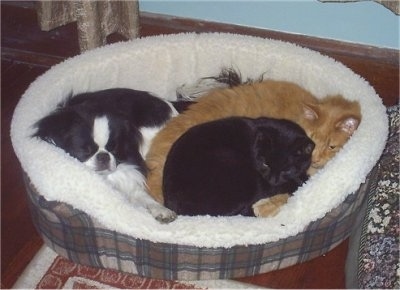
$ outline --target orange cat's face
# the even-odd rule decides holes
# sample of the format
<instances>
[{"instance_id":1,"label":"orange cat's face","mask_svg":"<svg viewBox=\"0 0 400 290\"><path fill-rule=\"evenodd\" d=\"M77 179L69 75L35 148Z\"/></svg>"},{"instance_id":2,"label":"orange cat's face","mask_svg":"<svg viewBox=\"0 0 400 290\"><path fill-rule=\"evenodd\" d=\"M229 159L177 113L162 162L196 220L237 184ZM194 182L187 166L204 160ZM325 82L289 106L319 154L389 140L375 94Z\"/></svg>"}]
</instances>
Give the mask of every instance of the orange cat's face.
<instances>
[{"instance_id":1,"label":"orange cat's face","mask_svg":"<svg viewBox=\"0 0 400 290\"><path fill-rule=\"evenodd\" d=\"M361 120L360 108L358 102L351 102L336 96L334 97L329 97L321 101L318 105L304 105L304 114L305 120L302 125L309 136L315 143L315 148L312 155L312 163L308 173L311 175L324 166L344 145L358 127Z\"/></svg>"}]
</instances>

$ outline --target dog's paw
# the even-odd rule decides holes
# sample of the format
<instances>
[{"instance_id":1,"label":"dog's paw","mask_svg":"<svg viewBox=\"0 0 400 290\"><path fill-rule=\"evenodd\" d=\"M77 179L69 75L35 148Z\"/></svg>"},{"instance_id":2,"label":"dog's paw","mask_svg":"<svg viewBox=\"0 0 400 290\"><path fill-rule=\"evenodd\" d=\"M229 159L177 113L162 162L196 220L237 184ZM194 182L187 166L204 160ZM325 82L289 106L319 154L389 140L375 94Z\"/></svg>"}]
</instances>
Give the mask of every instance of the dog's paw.
<instances>
[{"instance_id":1,"label":"dog's paw","mask_svg":"<svg viewBox=\"0 0 400 290\"><path fill-rule=\"evenodd\" d=\"M289 194L279 194L272 197L259 200L252 206L253 210L253 211L256 217L272 217L276 215L279 211L281 207L282 206L286 203L289 197Z\"/></svg>"},{"instance_id":2,"label":"dog's paw","mask_svg":"<svg viewBox=\"0 0 400 290\"><path fill-rule=\"evenodd\" d=\"M177 218L177 216L175 212L161 205L150 205L152 206L148 206L148 209L151 214L155 219L161 223L165 223L163 224L169 223L173 221Z\"/></svg>"}]
</instances>

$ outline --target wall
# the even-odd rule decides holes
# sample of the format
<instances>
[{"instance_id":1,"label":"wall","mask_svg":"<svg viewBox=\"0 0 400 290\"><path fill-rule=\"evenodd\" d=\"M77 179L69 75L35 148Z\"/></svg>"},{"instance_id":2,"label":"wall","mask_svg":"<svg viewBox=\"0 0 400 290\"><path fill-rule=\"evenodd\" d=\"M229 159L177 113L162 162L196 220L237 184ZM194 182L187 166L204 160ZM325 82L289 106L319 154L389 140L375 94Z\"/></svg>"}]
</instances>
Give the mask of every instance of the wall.
<instances>
[{"instance_id":1,"label":"wall","mask_svg":"<svg viewBox=\"0 0 400 290\"><path fill-rule=\"evenodd\" d=\"M161 1L145 0L139 0L140 9L143 11L196 19L235 24L286 32L332 39L381 47L386 47L399 49L399 17L381 5L373 2L368 1L345 3L322 3L316 0L288 1L257 1L253 0L247 1L207 1L203 0L189 1L165 0Z\"/></svg>"}]
</instances>

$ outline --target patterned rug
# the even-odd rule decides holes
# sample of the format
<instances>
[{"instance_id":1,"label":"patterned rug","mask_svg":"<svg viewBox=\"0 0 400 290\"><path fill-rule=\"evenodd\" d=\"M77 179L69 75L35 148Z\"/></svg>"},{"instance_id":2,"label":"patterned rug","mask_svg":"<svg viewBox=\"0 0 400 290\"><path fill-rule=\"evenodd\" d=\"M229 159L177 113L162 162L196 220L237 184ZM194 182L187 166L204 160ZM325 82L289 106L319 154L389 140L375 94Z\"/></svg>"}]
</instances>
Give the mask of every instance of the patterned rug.
<instances>
[{"instance_id":1,"label":"patterned rug","mask_svg":"<svg viewBox=\"0 0 400 290\"><path fill-rule=\"evenodd\" d=\"M222 288L229 289L238 288L242 289L249 288L254 288L254 285L246 284L229 280L180 281L171 281L148 278L116 271L109 269L102 269L76 264L58 255L48 247L44 245L12 288L17 289L193 289Z\"/></svg>"},{"instance_id":2,"label":"patterned rug","mask_svg":"<svg viewBox=\"0 0 400 290\"><path fill-rule=\"evenodd\" d=\"M399 245L400 241L400 196L399 184L400 168L400 122L399 105L388 108L389 128L390 128L387 145L379 162L378 181L375 190L369 195L367 214L364 220L360 241L358 273L358 287L370 289L400 289L400 249Z\"/></svg>"}]
</instances>

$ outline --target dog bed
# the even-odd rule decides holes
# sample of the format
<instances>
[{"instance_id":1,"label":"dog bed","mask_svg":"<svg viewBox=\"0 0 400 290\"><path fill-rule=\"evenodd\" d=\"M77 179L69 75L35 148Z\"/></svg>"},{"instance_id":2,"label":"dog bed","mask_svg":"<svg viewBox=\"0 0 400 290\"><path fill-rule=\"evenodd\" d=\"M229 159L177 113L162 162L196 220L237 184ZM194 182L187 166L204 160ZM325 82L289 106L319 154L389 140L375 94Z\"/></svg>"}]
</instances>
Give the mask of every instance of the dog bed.
<instances>
[{"instance_id":1,"label":"dog bed","mask_svg":"<svg viewBox=\"0 0 400 290\"><path fill-rule=\"evenodd\" d=\"M382 153L388 133L387 115L381 100L366 81L341 64L316 52L289 43L241 35L216 33L190 34L149 37L110 45L87 52L56 65L31 84L16 107L11 126L12 143L23 170L34 222L46 243L58 253L78 263L99 267L105 267L156 278L185 280L229 278L253 275L289 266L322 255L348 237L356 214L370 183L374 181L374 166ZM341 94L347 99L360 101L363 119L358 129L340 152L324 168L310 178L294 195L274 218L182 216L170 224L160 224L144 209L126 202L123 196L111 188L96 174L58 148L40 140L31 138L34 123L55 109L57 105L71 94L117 87L124 87L150 91L168 100L176 99L176 89L183 84L191 84L203 77L217 75L223 66L238 68L244 78L256 78L262 74L269 79L290 81L298 84L320 98L330 94Z\"/></svg>"}]
</instances>

